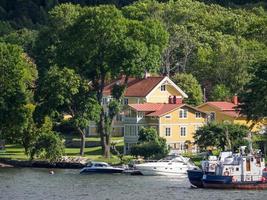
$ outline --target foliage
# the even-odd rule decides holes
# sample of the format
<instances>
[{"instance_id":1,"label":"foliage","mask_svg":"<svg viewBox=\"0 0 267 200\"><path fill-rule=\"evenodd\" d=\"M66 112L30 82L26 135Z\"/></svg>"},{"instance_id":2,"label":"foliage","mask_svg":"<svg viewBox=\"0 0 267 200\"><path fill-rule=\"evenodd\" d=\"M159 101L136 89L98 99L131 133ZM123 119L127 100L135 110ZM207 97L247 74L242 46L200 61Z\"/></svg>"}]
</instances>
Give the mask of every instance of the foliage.
<instances>
[{"instance_id":1,"label":"foliage","mask_svg":"<svg viewBox=\"0 0 267 200\"><path fill-rule=\"evenodd\" d=\"M232 95L233 96L230 91L230 89L226 87L226 86L222 84L219 84L214 86L211 92L210 100L215 101L227 101L231 100Z\"/></svg>"},{"instance_id":2,"label":"foliage","mask_svg":"<svg viewBox=\"0 0 267 200\"><path fill-rule=\"evenodd\" d=\"M195 142L200 148L205 149L208 147L215 147L219 149L224 150L226 149L235 151L236 150L242 145L247 144L247 142L244 138L247 136L249 131L247 127L243 125L234 124L228 123L224 122L226 123L209 123L205 125L198 130L196 132L195 137L194 135Z\"/></svg>"},{"instance_id":3,"label":"foliage","mask_svg":"<svg viewBox=\"0 0 267 200\"><path fill-rule=\"evenodd\" d=\"M48 115L56 119L59 117L63 118L63 115L67 114L71 116L71 121L76 130L78 131L82 138L81 143L81 155L83 155L84 151L85 134L84 129L89 126L90 120L98 121L99 117L99 113L101 108L95 99L93 94L91 94L89 86L89 82L82 78L71 69L65 68L59 69L56 65L47 72L38 86L38 90L36 94L36 99L39 103L37 106L35 114L35 118L40 122L43 120L46 115Z\"/></svg>"},{"instance_id":4,"label":"foliage","mask_svg":"<svg viewBox=\"0 0 267 200\"><path fill-rule=\"evenodd\" d=\"M248 119L252 119L252 120L256 121L263 118L267 116L267 64L267 60L266 60L258 62L255 66L255 70L254 70L252 79L246 85L244 89L244 91L240 96L241 102L243 103L239 106L242 108L241 112L246 115L247 115Z\"/></svg>"},{"instance_id":5,"label":"foliage","mask_svg":"<svg viewBox=\"0 0 267 200\"><path fill-rule=\"evenodd\" d=\"M133 76L140 76L146 71L156 71L160 64L160 55L167 41L168 35L160 23L155 20L151 20L139 21L126 19L122 14L122 12L113 6L101 6L97 7L83 8L80 12L80 16L75 19L74 23L69 25L65 32L59 38L61 42L57 47L56 51L57 59L54 60L61 66L64 65L72 67L80 76L92 81L93 90L96 92L97 102L101 105L103 96L103 89L108 79L114 79L124 73L126 77ZM112 122L114 114L119 111L119 106L120 101L114 102L109 107L113 116L106 115L103 108L100 116L100 120L98 124L98 128L103 146L103 152L107 157L109 156L110 140L109 141L110 134L109 127ZM124 84L127 85L127 78Z\"/></svg>"},{"instance_id":6,"label":"foliage","mask_svg":"<svg viewBox=\"0 0 267 200\"><path fill-rule=\"evenodd\" d=\"M46 118L44 124L39 128L38 133L36 140L32 146L29 151L29 154L31 159L38 158L46 159L53 162L53 161L57 161L63 155L64 151L64 145L61 139L58 134L53 131L52 130L52 121L48 118Z\"/></svg>"},{"instance_id":7,"label":"foliage","mask_svg":"<svg viewBox=\"0 0 267 200\"><path fill-rule=\"evenodd\" d=\"M184 73L180 74L178 73L171 77L172 81L176 84L188 95L188 99L185 99L185 102L191 105L200 105L203 101L203 96L200 84L198 82L195 77L191 74L186 74Z\"/></svg>"},{"instance_id":8,"label":"foliage","mask_svg":"<svg viewBox=\"0 0 267 200\"><path fill-rule=\"evenodd\" d=\"M15 45L0 43L0 109L0 135L8 141L16 142L20 138L16 136L23 130L23 129L26 124L27 115L27 111L25 107L27 103L31 101L32 93L32 89L35 80L37 76L37 73L34 65L29 61L27 56L23 53L22 49Z\"/></svg>"},{"instance_id":9,"label":"foliage","mask_svg":"<svg viewBox=\"0 0 267 200\"><path fill-rule=\"evenodd\" d=\"M15 44L19 46L23 47L24 51L30 54L32 53L32 50L34 46L36 37L37 37L37 31L33 30L29 30L29 29L24 28L8 33L10 34L5 34L1 39L0 37L0 41L12 44Z\"/></svg>"},{"instance_id":10,"label":"foliage","mask_svg":"<svg viewBox=\"0 0 267 200\"><path fill-rule=\"evenodd\" d=\"M158 159L163 157L167 155L170 152L166 143L166 139L159 137L155 129L151 128L142 128L139 133L139 135L138 144L135 145L131 147L131 155L136 156L142 156L145 158L154 158Z\"/></svg>"}]
</instances>

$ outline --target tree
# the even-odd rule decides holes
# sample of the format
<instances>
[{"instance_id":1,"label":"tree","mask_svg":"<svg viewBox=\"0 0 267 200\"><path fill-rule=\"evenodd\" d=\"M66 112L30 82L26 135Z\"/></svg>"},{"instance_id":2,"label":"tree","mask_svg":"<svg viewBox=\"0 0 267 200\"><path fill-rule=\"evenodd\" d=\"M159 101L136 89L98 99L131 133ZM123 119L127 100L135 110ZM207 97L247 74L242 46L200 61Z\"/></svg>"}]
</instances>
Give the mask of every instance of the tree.
<instances>
[{"instance_id":1,"label":"tree","mask_svg":"<svg viewBox=\"0 0 267 200\"><path fill-rule=\"evenodd\" d=\"M20 134L26 124L27 115L26 104L32 100L32 89L34 86L34 82L37 76L37 72L35 66L29 59L26 54L23 53L22 49L15 45L0 43L0 137L6 139L10 142L15 142L20 140Z\"/></svg>"},{"instance_id":2,"label":"tree","mask_svg":"<svg viewBox=\"0 0 267 200\"><path fill-rule=\"evenodd\" d=\"M63 68L61 69L55 66L47 72L38 86L38 90L36 94L36 98L38 103L35 114L37 121L42 121L46 115L50 116L55 118L59 116L63 117L64 114L70 115L72 124L80 135L81 141L80 151L80 155L84 155L85 141L85 133L84 129L89 126L90 120L98 121L101 107L100 106L95 99L94 95L90 91L89 81L80 77L73 69Z\"/></svg>"},{"instance_id":3,"label":"tree","mask_svg":"<svg viewBox=\"0 0 267 200\"><path fill-rule=\"evenodd\" d=\"M77 18L74 24L67 29L61 39L62 43L59 46L57 53L59 59L57 61L59 65L64 65L73 67L80 75L92 81L92 85L96 95L98 103L102 104L103 90L107 80L117 78L122 74L126 75L125 82L123 85L127 86L127 80L130 75L140 76L146 71L155 71L158 67L160 63L160 57L161 53L164 48L167 41L168 35L160 23L154 20L139 21L126 19L118 9L113 6L101 6L97 7L86 8L81 16ZM105 128L107 124L106 119L111 117L102 109L98 125L98 129L101 139L103 153L105 157L110 157L110 134Z\"/></svg>"},{"instance_id":4,"label":"tree","mask_svg":"<svg viewBox=\"0 0 267 200\"><path fill-rule=\"evenodd\" d=\"M244 90L240 95L240 100L242 104L240 104L241 112L245 115L250 119L256 121L261 119L267 116L267 64L267 60L264 60L257 63L254 68L256 70L252 71L253 75L252 79L245 85Z\"/></svg>"},{"instance_id":5,"label":"tree","mask_svg":"<svg viewBox=\"0 0 267 200\"><path fill-rule=\"evenodd\" d=\"M159 137L159 136L156 130L152 128L142 128L139 133L139 136L138 143L132 147L131 148L131 155L136 156L142 156L145 158L154 158L158 159L163 157L167 155L169 152L168 145L167 147L166 139Z\"/></svg>"},{"instance_id":6,"label":"tree","mask_svg":"<svg viewBox=\"0 0 267 200\"><path fill-rule=\"evenodd\" d=\"M228 88L223 84L219 84L214 86L211 92L210 99L210 100L215 101L227 101L231 100L232 95L229 88Z\"/></svg>"},{"instance_id":7,"label":"tree","mask_svg":"<svg viewBox=\"0 0 267 200\"><path fill-rule=\"evenodd\" d=\"M59 136L56 132L52 131L52 127L53 127L52 121L48 118L46 117L43 124L42 125L38 130L37 137L35 141L32 145L29 150L30 159L39 158L46 159L50 161L51 162L56 161L63 155L64 151L64 145L61 138Z\"/></svg>"},{"instance_id":8,"label":"tree","mask_svg":"<svg viewBox=\"0 0 267 200\"><path fill-rule=\"evenodd\" d=\"M208 147L216 147L219 149L224 150L226 149L234 151L238 149L241 145L247 144L247 142L245 139L249 132L249 130L246 126L237 124L225 123L207 123L209 124L205 125L198 130L196 132L195 137L194 135L195 142L201 149L205 149Z\"/></svg>"},{"instance_id":9,"label":"tree","mask_svg":"<svg viewBox=\"0 0 267 200\"><path fill-rule=\"evenodd\" d=\"M191 74L186 74L184 73L180 74L178 73L171 77L171 78L175 83L176 84L188 95L188 99L185 99L185 102L191 105L200 105L203 101L203 96L200 84L198 82L195 77Z\"/></svg>"}]
</instances>

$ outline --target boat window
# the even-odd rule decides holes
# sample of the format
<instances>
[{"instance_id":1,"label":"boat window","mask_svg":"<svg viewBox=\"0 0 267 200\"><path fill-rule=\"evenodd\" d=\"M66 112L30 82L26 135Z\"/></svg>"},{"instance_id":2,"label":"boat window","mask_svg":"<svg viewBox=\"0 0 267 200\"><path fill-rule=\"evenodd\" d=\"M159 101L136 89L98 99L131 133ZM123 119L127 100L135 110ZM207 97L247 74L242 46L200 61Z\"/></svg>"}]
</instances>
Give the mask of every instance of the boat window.
<instances>
[{"instance_id":1,"label":"boat window","mask_svg":"<svg viewBox=\"0 0 267 200\"><path fill-rule=\"evenodd\" d=\"M90 161L89 164L88 162L86 166L91 167L92 165L92 163Z\"/></svg>"},{"instance_id":2,"label":"boat window","mask_svg":"<svg viewBox=\"0 0 267 200\"><path fill-rule=\"evenodd\" d=\"M256 162L257 166L261 167L259 166L261 166L261 159L260 158L256 158Z\"/></svg>"},{"instance_id":3,"label":"boat window","mask_svg":"<svg viewBox=\"0 0 267 200\"><path fill-rule=\"evenodd\" d=\"M247 159L246 162L246 171L251 171L250 160L251 159Z\"/></svg>"},{"instance_id":4,"label":"boat window","mask_svg":"<svg viewBox=\"0 0 267 200\"><path fill-rule=\"evenodd\" d=\"M253 162L253 158L251 158L252 163Z\"/></svg>"},{"instance_id":5,"label":"boat window","mask_svg":"<svg viewBox=\"0 0 267 200\"><path fill-rule=\"evenodd\" d=\"M237 166L236 171L239 171L239 168Z\"/></svg>"}]
</instances>

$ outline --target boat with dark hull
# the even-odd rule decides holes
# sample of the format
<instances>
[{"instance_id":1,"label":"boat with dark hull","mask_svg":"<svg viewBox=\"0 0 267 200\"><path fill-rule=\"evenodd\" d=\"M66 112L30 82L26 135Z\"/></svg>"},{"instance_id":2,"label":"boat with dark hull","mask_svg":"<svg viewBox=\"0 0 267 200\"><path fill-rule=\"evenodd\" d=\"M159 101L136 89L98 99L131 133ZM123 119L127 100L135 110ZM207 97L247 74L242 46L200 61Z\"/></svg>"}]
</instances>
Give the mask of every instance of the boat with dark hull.
<instances>
[{"instance_id":1,"label":"boat with dark hull","mask_svg":"<svg viewBox=\"0 0 267 200\"><path fill-rule=\"evenodd\" d=\"M80 172L80 174L91 173L96 173L107 174L122 173L125 169L123 168L113 167L108 164L104 162L89 162Z\"/></svg>"},{"instance_id":2,"label":"boat with dark hull","mask_svg":"<svg viewBox=\"0 0 267 200\"><path fill-rule=\"evenodd\" d=\"M200 188L204 187L202 179L204 174L208 174L210 175L215 174L215 169L218 163L225 159L227 157L228 157L232 156L232 152L228 152L221 152L218 158L215 156L209 156L208 159L201 162L201 169L197 169L187 170L188 177L190 182L192 186Z\"/></svg>"},{"instance_id":3,"label":"boat with dark hull","mask_svg":"<svg viewBox=\"0 0 267 200\"><path fill-rule=\"evenodd\" d=\"M265 167L265 162L263 157L259 154L252 154L244 155L244 153L239 154L234 154L231 156L227 157L222 161L218 162L214 173L205 173L205 171L202 171L202 178L201 175L201 171L188 171L188 176L191 183L193 185L200 188L225 189L234 189L257 190L263 190L267 189L267 178L264 173Z\"/></svg>"},{"instance_id":4,"label":"boat with dark hull","mask_svg":"<svg viewBox=\"0 0 267 200\"><path fill-rule=\"evenodd\" d=\"M262 180L256 181L247 181L241 182L243 181L235 182L234 181L232 176L224 176L208 175L204 175L203 180L203 186L201 186L205 188L218 189L237 189L242 190L240 189L247 190L263 190L267 189L267 179L263 178Z\"/></svg>"}]
</instances>

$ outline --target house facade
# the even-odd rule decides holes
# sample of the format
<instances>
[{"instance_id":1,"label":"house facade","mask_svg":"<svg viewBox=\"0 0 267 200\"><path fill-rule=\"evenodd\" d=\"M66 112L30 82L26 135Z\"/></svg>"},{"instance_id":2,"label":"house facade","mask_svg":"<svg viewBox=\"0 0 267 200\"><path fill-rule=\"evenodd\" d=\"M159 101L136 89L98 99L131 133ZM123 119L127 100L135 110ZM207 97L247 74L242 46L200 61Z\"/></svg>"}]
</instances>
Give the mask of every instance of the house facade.
<instances>
[{"instance_id":1,"label":"house facade","mask_svg":"<svg viewBox=\"0 0 267 200\"><path fill-rule=\"evenodd\" d=\"M171 148L173 152L178 153L184 152L185 150L194 151L197 149L193 144L193 136L196 130L205 123L206 113L183 103L183 99L188 97L175 83L165 76L164 77L129 78L123 101L124 105L124 109L116 118L113 128L113 136L124 136L124 151L125 153L129 152L131 146L137 143L139 130L143 127L150 127L155 128L160 136L166 138L168 144ZM116 84L123 84L125 80L123 76L123 78L116 80L105 86L104 91L104 96L102 104L106 111L108 103L111 99L111 91L115 83ZM89 128L89 135L96 135L97 133L96 127L94 123L92 123Z\"/></svg>"},{"instance_id":2,"label":"house facade","mask_svg":"<svg viewBox=\"0 0 267 200\"><path fill-rule=\"evenodd\" d=\"M124 148L125 153L129 152L131 146L137 143L138 139L138 134L141 128L146 127L150 127L156 129L160 137L165 138L170 148L172 153L182 153L188 150L189 151L194 152L197 150L194 144L194 139L193 137L197 129L205 124L206 118L206 113L203 112L195 108L185 104L180 101L171 101L167 103L153 103L133 104L129 104L129 109L128 113L125 117L125 130L124 134L125 150Z\"/></svg>"},{"instance_id":3,"label":"house facade","mask_svg":"<svg viewBox=\"0 0 267 200\"><path fill-rule=\"evenodd\" d=\"M265 125L264 120L260 121L255 124L250 120L247 120L246 116L240 114L240 109L238 109L238 100L237 96L234 96L232 102L220 101L210 101L202 104L197 107L200 110L207 113L209 122L210 121L214 121L218 123L228 122L237 124L244 125L250 128L252 132L256 132L261 131L261 130L266 128Z\"/></svg>"}]
</instances>

